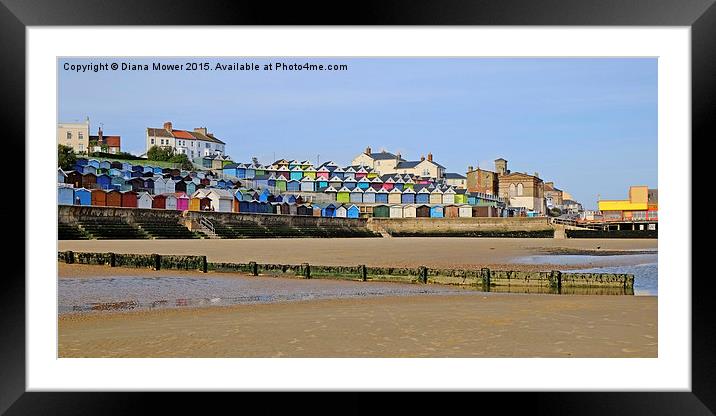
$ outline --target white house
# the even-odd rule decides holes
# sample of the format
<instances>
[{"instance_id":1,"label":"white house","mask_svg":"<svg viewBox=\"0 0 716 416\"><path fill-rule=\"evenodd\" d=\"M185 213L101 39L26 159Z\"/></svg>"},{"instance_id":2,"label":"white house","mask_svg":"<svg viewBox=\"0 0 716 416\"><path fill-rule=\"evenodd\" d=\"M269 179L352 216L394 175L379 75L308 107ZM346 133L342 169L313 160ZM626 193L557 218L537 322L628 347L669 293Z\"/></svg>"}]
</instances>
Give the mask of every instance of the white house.
<instances>
[{"instance_id":1,"label":"white house","mask_svg":"<svg viewBox=\"0 0 716 416\"><path fill-rule=\"evenodd\" d=\"M147 128L146 145L147 152L154 145L167 148L173 148L177 154L185 154L191 159L207 156L221 155L225 155L225 143L217 138L204 127L196 128L193 131L173 129L172 122L165 122L162 128Z\"/></svg>"}]
</instances>

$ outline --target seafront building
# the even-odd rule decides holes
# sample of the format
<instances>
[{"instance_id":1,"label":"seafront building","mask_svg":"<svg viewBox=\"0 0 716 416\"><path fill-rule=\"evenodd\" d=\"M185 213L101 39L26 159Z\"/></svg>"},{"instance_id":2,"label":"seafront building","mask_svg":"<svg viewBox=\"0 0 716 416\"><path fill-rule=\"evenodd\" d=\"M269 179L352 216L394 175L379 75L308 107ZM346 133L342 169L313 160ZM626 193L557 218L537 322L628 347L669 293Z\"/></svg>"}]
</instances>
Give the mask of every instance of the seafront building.
<instances>
[{"instance_id":1,"label":"seafront building","mask_svg":"<svg viewBox=\"0 0 716 416\"><path fill-rule=\"evenodd\" d=\"M207 156L225 155L225 142L215 137L213 133L208 132L207 127L199 127L192 130L184 130L174 129L171 122L165 122L162 128L146 128L146 151L155 146L174 149L175 153L180 154L186 154L190 160Z\"/></svg>"},{"instance_id":2,"label":"seafront building","mask_svg":"<svg viewBox=\"0 0 716 416\"><path fill-rule=\"evenodd\" d=\"M84 122L62 122L57 124L57 143L63 145L73 148L76 153L84 153L88 151L90 138L90 121L88 116Z\"/></svg>"},{"instance_id":3,"label":"seafront building","mask_svg":"<svg viewBox=\"0 0 716 416\"><path fill-rule=\"evenodd\" d=\"M620 200L598 200L598 207L605 221L645 221L658 219L658 189L650 189L646 186L630 186L628 193L628 199Z\"/></svg>"}]
</instances>

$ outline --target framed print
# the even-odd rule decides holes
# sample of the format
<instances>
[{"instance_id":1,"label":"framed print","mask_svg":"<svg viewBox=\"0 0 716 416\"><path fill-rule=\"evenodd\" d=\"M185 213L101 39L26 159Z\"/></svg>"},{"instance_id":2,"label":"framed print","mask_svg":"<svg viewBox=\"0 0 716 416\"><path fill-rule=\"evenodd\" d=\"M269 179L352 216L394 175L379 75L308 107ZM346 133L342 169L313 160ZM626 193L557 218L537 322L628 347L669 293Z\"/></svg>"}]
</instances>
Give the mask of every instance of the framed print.
<instances>
[{"instance_id":1,"label":"framed print","mask_svg":"<svg viewBox=\"0 0 716 416\"><path fill-rule=\"evenodd\" d=\"M12 252L4 287L1 410L15 415L52 408L55 413L140 411L140 404L123 398L128 391L473 391L499 398L501 390L528 397L509 401L505 408L556 413L713 413L714 342L707 280L692 277L691 137L705 137L712 122L715 10L711 2L618 3L590 2L442 4L439 9L428 3L362 5L351 15L310 9L152 3L139 6L77 2L70 8L50 3L2 1L3 87L12 156L23 152L23 171L8 177L8 204L23 198L25 264ZM8 205L6 218L18 225L18 212Z\"/></svg>"}]
</instances>

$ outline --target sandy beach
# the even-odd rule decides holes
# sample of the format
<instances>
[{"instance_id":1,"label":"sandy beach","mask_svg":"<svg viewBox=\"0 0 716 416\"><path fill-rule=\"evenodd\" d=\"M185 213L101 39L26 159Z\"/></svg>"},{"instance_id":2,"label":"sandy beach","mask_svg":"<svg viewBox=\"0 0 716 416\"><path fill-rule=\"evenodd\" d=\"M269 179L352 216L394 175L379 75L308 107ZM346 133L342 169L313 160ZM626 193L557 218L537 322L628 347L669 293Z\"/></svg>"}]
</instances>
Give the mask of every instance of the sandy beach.
<instances>
[{"instance_id":1,"label":"sandy beach","mask_svg":"<svg viewBox=\"0 0 716 416\"><path fill-rule=\"evenodd\" d=\"M305 262L323 265L355 265L413 267L420 264L430 267L486 267L515 270L553 269L556 265L515 264L514 260L522 256L553 254L584 254L599 255L622 252L657 250L657 240L643 239L549 239L451 238L382 238L360 239L282 239L206 240L66 240L58 241L58 251L66 250L96 252L177 254L182 255L206 255L209 261L220 262L247 262L297 264ZM610 265L626 265L635 263L632 255L610 260ZM562 265L559 267L576 269L593 266L591 260L578 264Z\"/></svg>"},{"instance_id":2,"label":"sandy beach","mask_svg":"<svg viewBox=\"0 0 716 416\"><path fill-rule=\"evenodd\" d=\"M526 295L491 294L467 296L419 296L324 300L224 307L130 312L62 315L59 319L59 357L657 357L657 297Z\"/></svg>"}]
</instances>

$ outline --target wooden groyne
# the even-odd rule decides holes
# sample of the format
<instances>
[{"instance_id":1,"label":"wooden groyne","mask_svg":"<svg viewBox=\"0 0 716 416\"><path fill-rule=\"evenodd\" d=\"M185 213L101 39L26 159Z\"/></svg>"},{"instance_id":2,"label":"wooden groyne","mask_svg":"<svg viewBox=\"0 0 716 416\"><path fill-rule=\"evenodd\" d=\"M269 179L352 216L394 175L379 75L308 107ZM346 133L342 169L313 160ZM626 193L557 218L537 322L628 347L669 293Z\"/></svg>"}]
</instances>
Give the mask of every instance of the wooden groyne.
<instances>
[{"instance_id":1,"label":"wooden groyne","mask_svg":"<svg viewBox=\"0 0 716 416\"><path fill-rule=\"evenodd\" d=\"M146 254L130 254L60 251L58 255L58 261L70 264L105 265L112 267L147 268L153 270L193 270L203 272L221 272L238 273L255 276L276 276L309 278L324 278L369 281L389 281L410 283L460 285L476 287L486 291L505 291L511 288L522 288L533 289L538 292L565 293L574 293L578 289L600 289L592 293L625 294L633 294L634 274L602 273L568 273L557 271L515 271L493 270L486 268L464 269L444 269L421 266L413 268L397 267L376 267L363 265L349 266L329 266L304 263L296 265L277 264L208 262L206 256L193 256Z\"/></svg>"}]
</instances>

